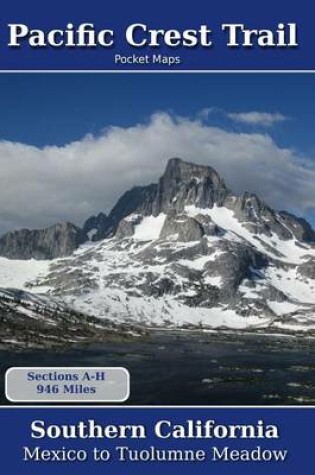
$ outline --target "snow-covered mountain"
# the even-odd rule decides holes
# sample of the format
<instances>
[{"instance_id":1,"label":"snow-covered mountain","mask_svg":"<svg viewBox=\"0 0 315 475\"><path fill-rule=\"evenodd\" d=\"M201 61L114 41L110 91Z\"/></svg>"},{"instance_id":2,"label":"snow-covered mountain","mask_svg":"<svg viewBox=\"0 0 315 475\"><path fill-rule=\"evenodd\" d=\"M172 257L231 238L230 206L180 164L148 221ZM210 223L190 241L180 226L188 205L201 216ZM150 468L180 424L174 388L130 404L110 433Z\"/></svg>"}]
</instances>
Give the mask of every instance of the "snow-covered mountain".
<instances>
[{"instance_id":1,"label":"snow-covered mountain","mask_svg":"<svg viewBox=\"0 0 315 475\"><path fill-rule=\"evenodd\" d=\"M254 194L247 192L239 197L228 189L224 181L213 168L185 162L176 158L169 161L165 171L158 183L131 189L123 195L108 216L101 214L88 220L82 234L89 240L67 257L46 261L0 259L0 287L19 287L37 294L42 293L85 314L109 318L115 322L132 322L147 326L255 329L264 328L287 331L304 331L315 332L315 233L306 221L286 212L273 210Z\"/></svg>"}]
</instances>

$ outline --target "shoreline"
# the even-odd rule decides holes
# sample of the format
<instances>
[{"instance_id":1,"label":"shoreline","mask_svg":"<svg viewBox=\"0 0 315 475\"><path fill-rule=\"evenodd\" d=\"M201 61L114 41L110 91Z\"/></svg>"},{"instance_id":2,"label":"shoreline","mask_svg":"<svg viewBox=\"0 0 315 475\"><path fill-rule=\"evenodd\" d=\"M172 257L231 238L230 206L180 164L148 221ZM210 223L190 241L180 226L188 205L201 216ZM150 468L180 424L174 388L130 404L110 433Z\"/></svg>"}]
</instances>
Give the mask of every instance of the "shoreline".
<instances>
[{"instance_id":1,"label":"shoreline","mask_svg":"<svg viewBox=\"0 0 315 475\"><path fill-rule=\"evenodd\" d=\"M185 336L191 336L192 339L196 338L200 338L206 341L217 341L229 343L234 343L238 341L267 340L271 343L287 346L313 347L315 343L315 335L306 333L298 333L276 332L257 330L217 329L183 328L164 328L150 327L137 331L127 331L119 332L119 327L117 327L115 332L107 332L103 335L93 335L93 337L82 337L81 340L73 340L58 342L54 342L50 341L43 344L37 343L30 345L25 344L23 341L17 342L19 346L15 346L14 341L0 342L0 355L3 353L34 353L42 351L48 351L54 353L65 353L78 350L82 351L87 350L88 352L91 347L105 344L120 344L124 342L134 344L144 341L149 342L152 337L160 335L174 340ZM50 339L49 335L45 338Z\"/></svg>"}]
</instances>

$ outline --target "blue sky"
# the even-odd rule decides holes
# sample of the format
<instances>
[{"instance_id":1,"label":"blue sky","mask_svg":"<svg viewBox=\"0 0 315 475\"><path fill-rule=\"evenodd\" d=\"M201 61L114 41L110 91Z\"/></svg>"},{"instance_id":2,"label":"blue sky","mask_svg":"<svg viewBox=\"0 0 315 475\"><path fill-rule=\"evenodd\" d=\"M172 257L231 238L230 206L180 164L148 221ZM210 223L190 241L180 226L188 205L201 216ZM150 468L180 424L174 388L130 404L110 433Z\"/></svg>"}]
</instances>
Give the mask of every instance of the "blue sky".
<instances>
[{"instance_id":1,"label":"blue sky","mask_svg":"<svg viewBox=\"0 0 315 475\"><path fill-rule=\"evenodd\" d=\"M7 201L7 207L0 210L5 217L0 224L0 230L27 224L25 220L32 218L31 226L47 225L50 220L71 219L71 210L74 216L73 220L79 223L87 213L110 209L124 187L155 180L163 169L168 151L162 148L160 165L156 156L149 157L150 134L157 131L170 139L169 154L176 154L176 137L181 137L179 131L187 136L197 120L203 122L196 130L196 140L203 141L203 148L193 147L184 158L203 162L208 161L205 152L219 132L228 132L227 139L253 141L258 152L257 167L262 167L262 180L275 179L273 187L283 191L271 195L271 204L297 212L315 223L315 202L312 193L312 179L315 168L315 75L309 74L1 74L0 79L0 139L7 142L0 155L8 175L3 178L2 189L11 179L11 186L30 177L24 191L17 191L21 202ZM116 169L105 163L98 169L103 146L104 150L104 161L111 159L105 156L114 141L116 145L113 157L119 152L119 139L130 148L129 135L140 133L138 141L132 142L135 149L140 147L141 133L145 133L148 163L122 159L122 164L128 172L119 183L123 168ZM239 166L244 180L234 174L228 159L225 167L224 152L219 149L220 161L214 163L238 191L250 188L256 192L257 175L254 160L248 168L241 156ZM83 161L86 148L91 157L90 166L99 176L99 169L103 172L103 187L112 190L105 194L100 183L97 197L93 193L93 183L88 184L75 176L74 169L86 172L81 160L71 170L69 163L74 163L79 154ZM49 199L46 205L55 210L51 212L35 204L46 190L53 195L60 193L59 185L70 190L63 200L68 200L64 206ZM263 120L249 120L249 116L238 115L252 113L267 114L276 119L267 125ZM44 177L40 166L46 161L51 167L55 182ZM263 194L262 198L268 200L270 187L259 185L257 190ZM167 119L159 122L151 118L157 111L167 115ZM79 180L84 196L78 204L77 185ZM282 177L280 165L275 166L278 155L285 165ZM27 213L22 214L18 208L28 200ZM274 152L274 160L267 157L265 164L261 155ZM185 130L178 123L181 117L187 121ZM49 158L40 151L50 145ZM296 204L290 188L301 187L296 192ZM86 144L86 135L91 134L93 144ZM194 150L202 150L199 157L193 157ZM108 128L117 127L119 131L108 133ZM38 188L43 175L43 190ZM209 133L208 143L202 137ZM214 158L209 154L209 165ZM264 149L258 150L264 140ZM288 176L288 189L284 186ZM37 190L34 196L29 189ZM98 140L106 135L106 141ZM105 173L110 168L112 175ZM118 177L113 185L113 176ZM290 199L287 204L286 191ZM192 145L195 138L191 135ZM75 141L77 145L69 147Z\"/></svg>"},{"instance_id":2,"label":"blue sky","mask_svg":"<svg viewBox=\"0 0 315 475\"><path fill-rule=\"evenodd\" d=\"M302 151L315 154L315 138L314 134L315 114L315 76L311 74L45 74L2 74L0 78L0 138L41 146L49 144L61 145L80 138L88 133L96 134L103 128L109 125L128 126L147 120L154 111L170 111L183 116L194 116L200 110L207 107L214 107L230 111L259 111L280 112L291 119L271 131L279 145L295 147ZM220 117L212 117L213 123L220 124Z\"/></svg>"}]
</instances>

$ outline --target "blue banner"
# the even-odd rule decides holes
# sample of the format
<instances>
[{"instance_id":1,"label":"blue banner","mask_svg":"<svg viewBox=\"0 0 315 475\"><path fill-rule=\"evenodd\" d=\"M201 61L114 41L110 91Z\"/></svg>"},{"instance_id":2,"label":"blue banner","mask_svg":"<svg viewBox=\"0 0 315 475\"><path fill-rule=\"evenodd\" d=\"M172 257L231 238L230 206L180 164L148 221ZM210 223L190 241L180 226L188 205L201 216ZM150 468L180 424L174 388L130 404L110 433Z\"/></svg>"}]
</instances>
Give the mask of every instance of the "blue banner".
<instances>
[{"instance_id":1,"label":"blue banner","mask_svg":"<svg viewBox=\"0 0 315 475\"><path fill-rule=\"evenodd\" d=\"M218 4L198 0L188 6L181 3L160 1L154 5L144 1L104 3L100 1L80 2L62 2L58 0L52 3L39 5L35 1L7 3L2 4L0 22L0 70L82 70L115 71L126 70L139 71L160 70L164 71L263 70L315 70L312 4L304 0L297 2L273 2L269 0L261 4L246 1L240 2L225 2Z\"/></svg>"},{"instance_id":2,"label":"blue banner","mask_svg":"<svg viewBox=\"0 0 315 475\"><path fill-rule=\"evenodd\" d=\"M282 475L300 473L310 475L314 472L313 453L313 439L314 411L310 409L279 409L254 408L250 409L222 408L77 408L12 408L2 409L0 415L1 458L2 464L10 468L10 473L36 474L83 474L87 473L100 474L109 473L113 475L133 473L139 474L156 473L208 474L225 475L237 473L262 475L267 472L271 475Z\"/></svg>"}]
</instances>

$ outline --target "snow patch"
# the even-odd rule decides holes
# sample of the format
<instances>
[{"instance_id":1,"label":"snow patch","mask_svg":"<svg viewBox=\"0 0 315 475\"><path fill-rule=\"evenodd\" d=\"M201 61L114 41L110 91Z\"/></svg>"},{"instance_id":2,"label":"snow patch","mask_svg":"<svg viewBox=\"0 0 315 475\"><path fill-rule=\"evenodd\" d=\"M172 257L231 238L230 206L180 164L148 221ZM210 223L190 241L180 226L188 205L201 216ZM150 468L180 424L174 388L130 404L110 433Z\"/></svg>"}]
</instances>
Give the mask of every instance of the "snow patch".
<instances>
[{"instance_id":1,"label":"snow patch","mask_svg":"<svg viewBox=\"0 0 315 475\"><path fill-rule=\"evenodd\" d=\"M138 224L135 228L133 239L137 241L150 241L157 240L159 237L164 224L166 218L165 214L162 213L157 216L150 216L144 217L140 224Z\"/></svg>"},{"instance_id":2,"label":"snow patch","mask_svg":"<svg viewBox=\"0 0 315 475\"><path fill-rule=\"evenodd\" d=\"M48 273L50 264L53 261L29 259L31 260L12 260L0 257L0 287L7 288L14 288L24 290L29 290L26 284L31 281L33 281L44 276ZM37 292L46 292L50 289L47 287L38 287Z\"/></svg>"},{"instance_id":3,"label":"snow patch","mask_svg":"<svg viewBox=\"0 0 315 475\"><path fill-rule=\"evenodd\" d=\"M95 235L97 233L97 229L95 228L94 228L90 230L87 234L89 241L92 241L92 239Z\"/></svg>"}]
</instances>

